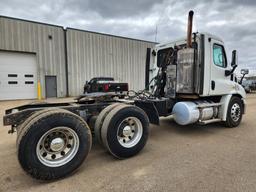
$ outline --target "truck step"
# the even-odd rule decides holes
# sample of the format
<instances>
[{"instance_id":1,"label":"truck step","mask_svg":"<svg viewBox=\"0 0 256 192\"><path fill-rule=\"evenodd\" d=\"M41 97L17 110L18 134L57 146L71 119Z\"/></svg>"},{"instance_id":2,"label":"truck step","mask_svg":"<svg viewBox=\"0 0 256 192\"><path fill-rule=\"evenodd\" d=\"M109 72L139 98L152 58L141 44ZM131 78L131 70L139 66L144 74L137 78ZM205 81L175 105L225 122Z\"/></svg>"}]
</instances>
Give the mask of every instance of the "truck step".
<instances>
[{"instance_id":1,"label":"truck step","mask_svg":"<svg viewBox=\"0 0 256 192\"><path fill-rule=\"evenodd\" d=\"M221 122L223 120L219 119L209 119L211 120L207 120L199 122L199 124L203 124L202 125L218 122Z\"/></svg>"}]
</instances>

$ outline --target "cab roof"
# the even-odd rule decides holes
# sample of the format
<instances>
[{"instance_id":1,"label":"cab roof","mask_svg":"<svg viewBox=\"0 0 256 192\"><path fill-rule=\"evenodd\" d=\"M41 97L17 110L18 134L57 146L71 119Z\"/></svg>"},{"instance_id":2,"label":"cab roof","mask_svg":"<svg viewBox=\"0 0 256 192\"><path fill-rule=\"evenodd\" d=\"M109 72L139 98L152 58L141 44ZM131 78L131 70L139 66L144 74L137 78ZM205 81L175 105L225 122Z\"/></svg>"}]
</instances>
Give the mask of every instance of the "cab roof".
<instances>
[{"instance_id":1,"label":"cab roof","mask_svg":"<svg viewBox=\"0 0 256 192\"><path fill-rule=\"evenodd\" d=\"M172 46L176 44L182 44L186 43L186 37L182 37L184 38L179 38L172 41L171 41L164 43L160 43L156 45L156 48L159 49L163 49L163 48ZM197 31L196 35L197 33L197 36L204 35L207 37L205 38L210 38L215 39L223 43L224 43L222 39L219 37L215 35L205 32L199 33Z\"/></svg>"}]
</instances>

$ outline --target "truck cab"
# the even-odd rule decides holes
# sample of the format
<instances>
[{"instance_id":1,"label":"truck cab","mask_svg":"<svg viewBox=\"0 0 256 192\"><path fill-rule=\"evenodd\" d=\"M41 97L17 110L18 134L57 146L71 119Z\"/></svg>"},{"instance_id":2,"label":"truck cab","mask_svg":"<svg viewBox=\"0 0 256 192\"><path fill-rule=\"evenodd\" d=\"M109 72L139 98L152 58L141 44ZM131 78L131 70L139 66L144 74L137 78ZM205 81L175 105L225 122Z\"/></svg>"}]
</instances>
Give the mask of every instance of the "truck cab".
<instances>
[{"instance_id":1,"label":"truck cab","mask_svg":"<svg viewBox=\"0 0 256 192\"><path fill-rule=\"evenodd\" d=\"M231 94L238 94L241 98L245 98L246 94L243 88L240 84L236 82L233 74L227 74L237 65L237 61L229 62L225 48L224 42L218 37L214 35L207 33L193 33L193 38L192 47L194 50L192 54L194 54L195 60L192 65L187 65L180 69L174 61L175 67L169 67L169 71L173 70L173 76L168 77L172 79L169 80L173 82L173 87L169 87L173 89L172 93L181 93L185 94L192 95L199 97L216 96ZM151 91L153 87L154 81L151 80L156 76L163 64L163 58L170 49L174 49L174 47L178 47L181 49L186 46L186 38L182 38L168 43L158 44L153 51L153 62L150 69ZM181 84L184 90L175 90L177 85L179 88ZM177 80L178 72L180 72L180 78L178 79ZM175 94L171 95L166 95L168 96L175 97ZM235 54L234 59L236 60L236 55ZM176 81L180 79L180 83ZM164 88L167 92L168 88ZM169 93L166 92L165 95Z\"/></svg>"},{"instance_id":2,"label":"truck cab","mask_svg":"<svg viewBox=\"0 0 256 192\"><path fill-rule=\"evenodd\" d=\"M150 70L150 75L149 90L153 95L159 99L158 103L162 102L167 108L165 116L173 115L175 120L178 124L185 125L193 123L199 123L206 124L216 122L225 122L228 127L235 127L239 125L246 106L245 100L246 94L244 89L236 80L234 72L237 66L237 54L236 50L232 50L232 58L230 63L228 60L224 43L219 37L208 33L192 33L193 10L188 15L188 24L187 37L167 43L158 44L152 52L153 58L153 63ZM161 110L161 108L157 108L159 114L164 114Z\"/></svg>"}]
</instances>

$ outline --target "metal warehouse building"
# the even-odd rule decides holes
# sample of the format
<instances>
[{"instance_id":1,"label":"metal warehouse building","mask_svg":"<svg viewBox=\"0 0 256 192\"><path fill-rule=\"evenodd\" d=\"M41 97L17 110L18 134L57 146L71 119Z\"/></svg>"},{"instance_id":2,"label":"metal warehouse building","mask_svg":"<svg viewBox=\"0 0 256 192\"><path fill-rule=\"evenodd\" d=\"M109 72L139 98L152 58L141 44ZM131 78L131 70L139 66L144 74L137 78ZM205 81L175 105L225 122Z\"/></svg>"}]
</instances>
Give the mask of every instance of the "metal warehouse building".
<instances>
[{"instance_id":1,"label":"metal warehouse building","mask_svg":"<svg viewBox=\"0 0 256 192\"><path fill-rule=\"evenodd\" d=\"M136 90L145 88L145 78L146 53L154 47L155 43L105 34L69 28L65 29L61 26L52 25L48 24L0 16L0 100L23 99L33 99L38 97L37 89L40 85L43 97L55 97L76 96L82 93L83 86L86 80L96 76L112 76L117 80L129 83L129 88Z\"/></svg>"}]
</instances>

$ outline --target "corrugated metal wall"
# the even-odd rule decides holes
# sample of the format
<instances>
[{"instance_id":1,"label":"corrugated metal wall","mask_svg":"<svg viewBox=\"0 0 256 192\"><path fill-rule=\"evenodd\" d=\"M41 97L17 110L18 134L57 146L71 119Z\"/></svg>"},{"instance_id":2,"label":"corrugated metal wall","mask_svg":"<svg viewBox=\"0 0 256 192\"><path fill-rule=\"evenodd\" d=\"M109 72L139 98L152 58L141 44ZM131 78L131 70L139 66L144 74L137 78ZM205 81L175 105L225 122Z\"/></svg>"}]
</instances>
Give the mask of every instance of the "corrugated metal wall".
<instances>
[{"instance_id":1,"label":"corrugated metal wall","mask_svg":"<svg viewBox=\"0 0 256 192\"><path fill-rule=\"evenodd\" d=\"M113 77L117 80L129 83L129 88L135 90L140 90L145 88L145 65L147 48L154 48L155 43L148 42L102 34L72 29L67 29L67 51L69 88L69 92L71 96L81 95L85 81L97 76L108 76Z\"/></svg>"},{"instance_id":2,"label":"corrugated metal wall","mask_svg":"<svg viewBox=\"0 0 256 192\"><path fill-rule=\"evenodd\" d=\"M85 81L97 76L110 76L121 82L129 82L129 89L139 90L145 88L145 70L146 52L147 48L153 48L155 43L103 34L98 33L67 28L66 33L68 73L69 96L79 96L82 92ZM27 52L32 52L37 54L37 61L39 68L38 74L39 75L43 93L43 97L45 97L45 75L57 75L57 93L58 97L63 97L67 95L66 90L66 85L65 46L65 32L63 27L22 20L18 19L0 16L0 50ZM52 35L52 40L48 37Z\"/></svg>"},{"instance_id":3,"label":"corrugated metal wall","mask_svg":"<svg viewBox=\"0 0 256 192\"><path fill-rule=\"evenodd\" d=\"M36 53L37 57L37 62L39 67L38 75L40 78L42 89L43 97L45 97L45 75L57 75L57 93L58 97L62 97L66 96L66 80L65 61L64 38L64 32L62 27L48 25L31 22L15 19L0 17L0 50L16 51L27 52L32 52ZM52 36L52 39L49 39L48 35Z\"/></svg>"}]
</instances>

